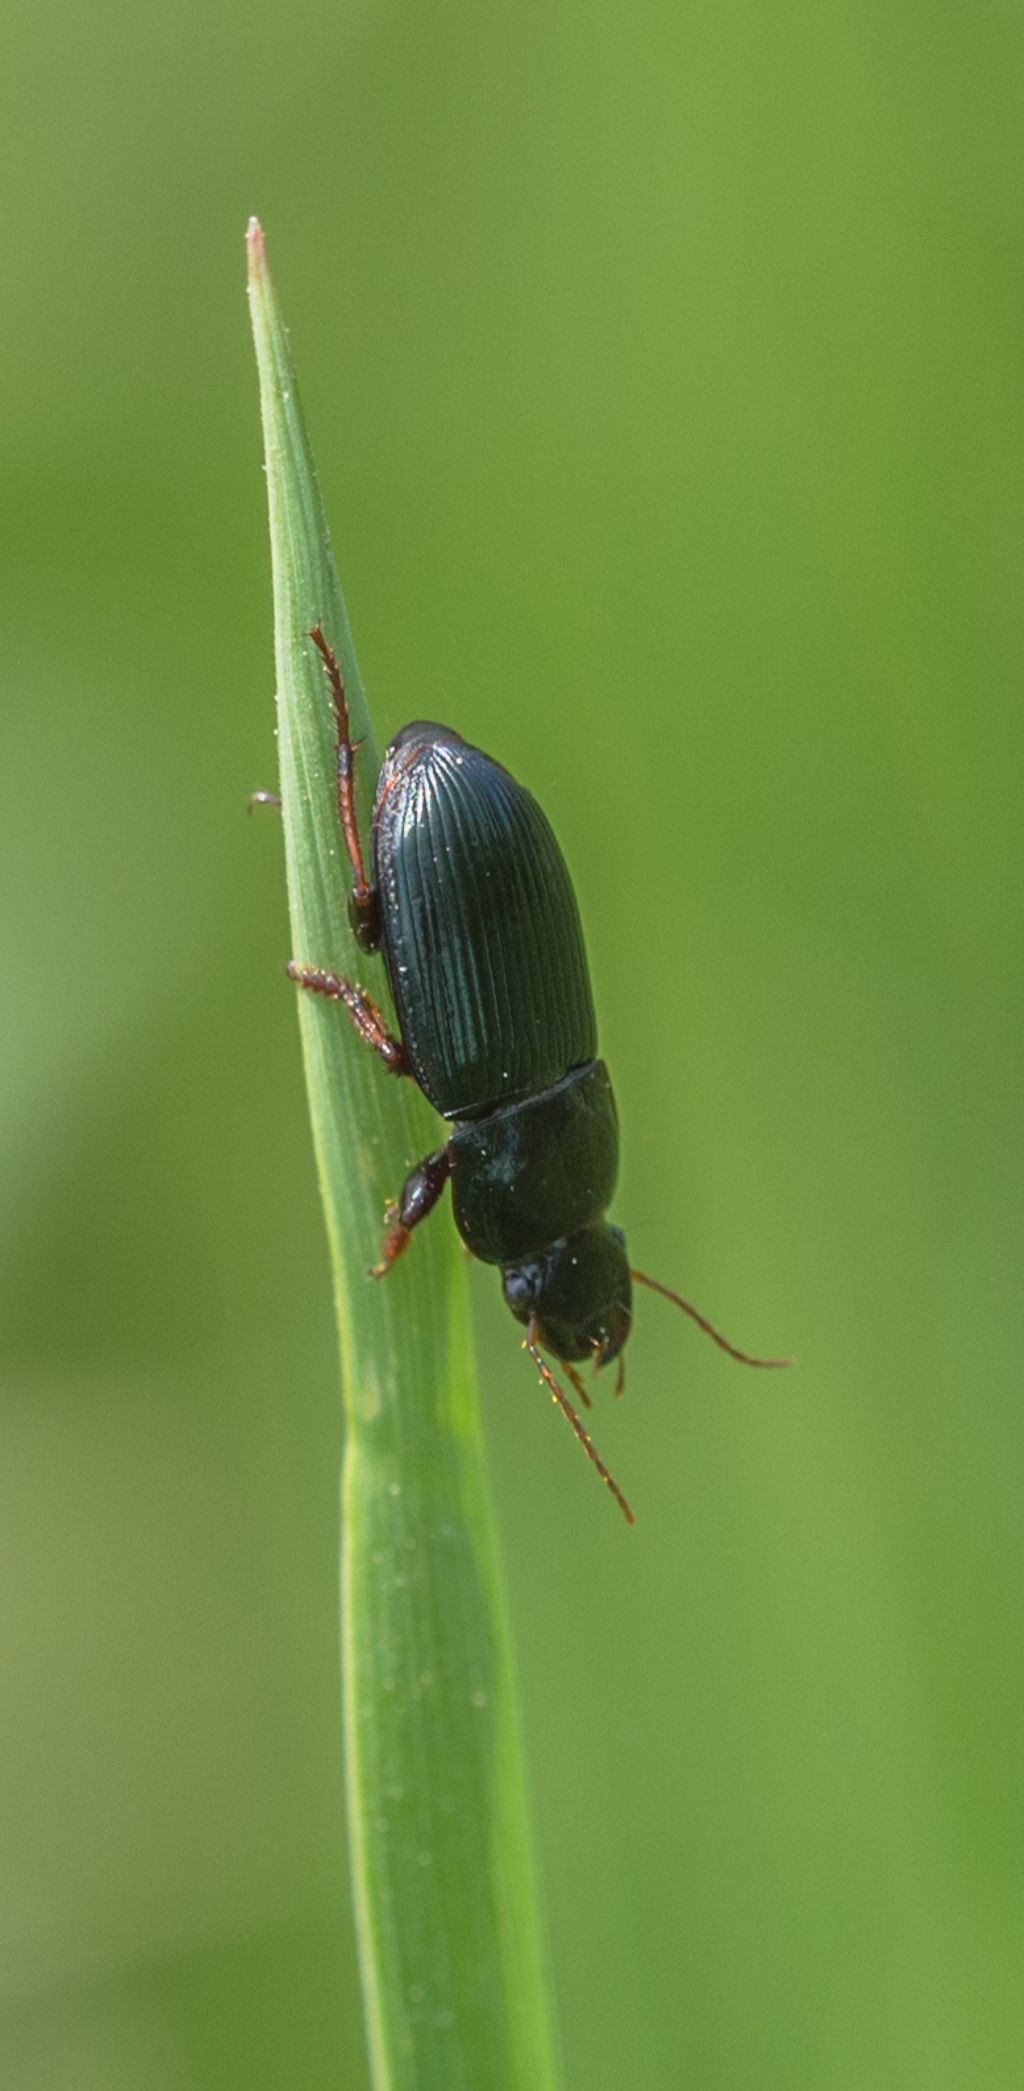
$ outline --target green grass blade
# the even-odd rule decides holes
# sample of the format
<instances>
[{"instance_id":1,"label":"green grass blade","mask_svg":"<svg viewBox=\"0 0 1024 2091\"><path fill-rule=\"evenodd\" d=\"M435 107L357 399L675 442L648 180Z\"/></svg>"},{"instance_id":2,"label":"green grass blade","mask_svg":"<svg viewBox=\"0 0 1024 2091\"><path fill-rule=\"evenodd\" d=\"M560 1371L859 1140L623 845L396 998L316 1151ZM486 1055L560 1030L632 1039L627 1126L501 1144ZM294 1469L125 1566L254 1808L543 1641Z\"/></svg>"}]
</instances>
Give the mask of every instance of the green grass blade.
<instances>
[{"instance_id":1,"label":"green grass blade","mask_svg":"<svg viewBox=\"0 0 1024 2091\"><path fill-rule=\"evenodd\" d=\"M409 1164L438 1144L438 1124L411 1083L390 1078L354 1034L340 1007L297 996L313 1132L335 1284L347 1421L342 1507L342 1627L347 1787L354 1896L374 2084L383 2091L546 2091L557 2082L529 1844L512 1670L474 1389L462 1258L446 1211L426 1224L401 1265L382 1284L367 1282L387 1195L395 1193ZM358 957L346 924L347 870L334 806L332 709L308 630L318 619L343 662L355 735L364 737L359 797L364 818L377 769L368 715L295 384L288 342L268 272L262 234L254 220L249 231L249 291L259 373L270 512L280 761L293 957L356 977L387 1007L380 962Z\"/></svg>"}]
</instances>

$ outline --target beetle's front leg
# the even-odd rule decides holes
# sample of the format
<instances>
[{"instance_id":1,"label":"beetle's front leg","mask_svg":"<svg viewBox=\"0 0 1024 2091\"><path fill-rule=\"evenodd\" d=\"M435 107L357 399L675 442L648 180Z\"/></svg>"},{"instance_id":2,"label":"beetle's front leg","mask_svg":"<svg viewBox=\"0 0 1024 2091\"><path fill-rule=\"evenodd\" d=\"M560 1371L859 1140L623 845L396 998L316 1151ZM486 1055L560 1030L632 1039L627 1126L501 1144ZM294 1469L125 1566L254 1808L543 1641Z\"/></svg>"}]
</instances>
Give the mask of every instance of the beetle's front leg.
<instances>
[{"instance_id":1,"label":"beetle's front leg","mask_svg":"<svg viewBox=\"0 0 1024 2091\"><path fill-rule=\"evenodd\" d=\"M318 622L308 633L319 653L331 693L335 719L336 749L336 793L340 825L353 876L349 905L351 925L360 949L369 954L379 949L380 935L379 901L376 889L370 885L363 860L355 798L355 756L360 743L352 743L350 720L341 667Z\"/></svg>"},{"instance_id":2,"label":"beetle's front leg","mask_svg":"<svg viewBox=\"0 0 1024 2091\"><path fill-rule=\"evenodd\" d=\"M390 1206L388 1212L389 1225L382 1248L381 1260L372 1267L370 1274L377 1279L383 1277L408 1245L412 1231L433 1209L440 1197L450 1174L451 1160L447 1146L427 1157L412 1170L404 1182L397 1204Z\"/></svg>"},{"instance_id":3,"label":"beetle's front leg","mask_svg":"<svg viewBox=\"0 0 1024 2091\"><path fill-rule=\"evenodd\" d=\"M378 1054L388 1072L405 1075L410 1072L403 1042L388 1031L381 1012L369 997L357 986L319 968L302 966L290 959L285 969L290 979L301 988L328 998L340 1001L345 1007L358 1034Z\"/></svg>"}]
</instances>

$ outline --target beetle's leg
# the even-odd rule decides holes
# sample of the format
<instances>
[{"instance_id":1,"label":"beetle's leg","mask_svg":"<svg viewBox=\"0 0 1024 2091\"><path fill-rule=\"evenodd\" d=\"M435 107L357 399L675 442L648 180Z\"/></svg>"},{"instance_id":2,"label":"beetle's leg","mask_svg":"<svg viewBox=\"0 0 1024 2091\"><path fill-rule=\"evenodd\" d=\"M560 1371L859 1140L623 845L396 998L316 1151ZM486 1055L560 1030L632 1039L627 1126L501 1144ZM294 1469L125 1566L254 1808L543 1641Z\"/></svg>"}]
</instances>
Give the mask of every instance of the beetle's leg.
<instances>
[{"instance_id":1,"label":"beetle's leg","mask_svg":"<svg viewBox=\"0 0 1024 2091\"><path fill-rule=\"evenodd\" d=\"M319 652L331 692L336 726L336 785L339 820L353 876L353 885L350 897L350 914L353 930L360 948L368 954L379 946L379 912L377 894L368 882L363 858L355 799L355 756L359 743L352 743L349 714L340 665L318 622L308 634Z\"/></svg>"},{"instance_id":2,"label":"beetle's leg","mask_svg":"<svg viewBox=\"0 0 1024 2091\"><path fill-rule=\"evenodd\" d=\"M381 1260L371 1268L370 1275L377 1279L385 1276L394 1262L407 1248L413 1229L427 1217L438 1201L449 1178L451 1166L450 1152L446 1146L427 1157L412 1170L403 1184L397 1204L389 1206L387 1216L389 1223L382 1248Z\"/></svg>"},{"instance_id":3,"label":"beetle's leg","mask_svg":"<svg viewBox=\"0 0 1024 2091\"><path fill-rule=\"evenodd\" d=\"M404 1044L387 1030L381 1011L358 986L318 968L301 966L290 959L285 968L288 977L299 987L328 998L340 1001L345 1007L360 1038L377 1052L388 1071L397 1074L407 1074L409 1070Z\"/></svg>"}]
</instances>

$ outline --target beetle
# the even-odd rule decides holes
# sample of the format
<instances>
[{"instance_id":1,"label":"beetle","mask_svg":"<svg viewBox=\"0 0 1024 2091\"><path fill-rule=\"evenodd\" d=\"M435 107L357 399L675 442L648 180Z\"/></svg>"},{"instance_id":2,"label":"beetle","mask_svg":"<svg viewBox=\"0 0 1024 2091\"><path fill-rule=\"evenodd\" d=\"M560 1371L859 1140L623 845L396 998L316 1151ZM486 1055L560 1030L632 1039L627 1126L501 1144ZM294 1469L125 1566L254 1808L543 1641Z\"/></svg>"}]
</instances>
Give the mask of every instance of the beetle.
<instances>
[{"instance_id":1,"label":"beetle","mask_svg":"<svg viewBox=\"0 0 1024 2091\"><path fill-rule=\"evenodd\" d=\"M644 1285L677 1305L737 1362L770 1369L790 1362L740 1352L683 1298L629 1265L623 1232L605 1219L618 1175L618 1121L610 1077L598 1054L595 1012L577 902L561 850L538 802L499 763L443 725L417 720L403 727L386 749L373 800L370 872L364 859L355 802L355 754L341 667L318 622L310 632L330 689L335 724L337 808L353 879L348 912L360 951L381 954L398 1020L397 1037L363 988L322 968L290 959L286 973L299 988L339 1002L389 1073L413 1079L450 1129L444 1143L411 1170L387 1216L387 1232L372 1277L386 1276L450 1183L456 1228L473 1256L500 1267L504 1300L526 1331L523 1345L628 1522L634 1514L543 1353L553 1357L586 1407L590 1404L575 1364L592 1357L596 1370L618 1358L617 1394L623 1390L623 1349L631 1328L633 1283Z\"/></svg>"}]
</instances>

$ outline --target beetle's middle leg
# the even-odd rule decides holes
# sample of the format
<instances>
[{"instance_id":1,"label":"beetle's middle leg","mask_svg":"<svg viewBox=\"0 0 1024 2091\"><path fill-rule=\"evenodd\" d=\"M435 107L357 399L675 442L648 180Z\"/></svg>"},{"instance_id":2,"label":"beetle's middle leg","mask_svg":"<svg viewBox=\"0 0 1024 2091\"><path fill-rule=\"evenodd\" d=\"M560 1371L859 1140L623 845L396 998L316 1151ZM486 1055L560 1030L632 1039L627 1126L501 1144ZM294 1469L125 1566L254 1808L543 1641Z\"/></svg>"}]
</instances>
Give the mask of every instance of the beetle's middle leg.
<instances>
[{"instance_id":1,"label":"beetle's middle leg","mask_svg":"<svg viewBox=\"0 0 1024 2091\"><path fill-rule=\"evenodd\" d=\"M389 1223L382 1248L381 1259L370 1271L374 1278L383 1277L408 1245L412 1231L435 1208L450 1174L451 1160L447 1145L427 1157L412 1170L404 1182L397 1203L389 1207L387 1216Z\"/></svg>"},{"instance_id":2,"label":"beetle's middle leg","mask_svg":"<svg viewBox=\"0 0 1024 2091\"><path fill-rule=\"evenodd\" d=\"M330 999L338 1000L344 1005L360 1038L377 1052L388 1072L407 1075L410 1071L403 1042L388 1031L382 1014L375 1003L357 986L331 973L289 960L285 968L287 975L297 986Z\"/></svg>"},{"instance_id":3,"label":"beetle's middle leg","mask_svg":"<svg viewBox=\"0 0 1024 2091\"><path fill-rule=\"evenodd\" d=\"M355 799L355 756L360 743L352 743L348 707L340 665L318 622L309 634L320 655L332 696L336 733L336 785L339 820L353 878L349 909L353 930L360 948L369 954L378 948L380 937L378 896L366 877Z\"/></svg>"}]
</instances>

